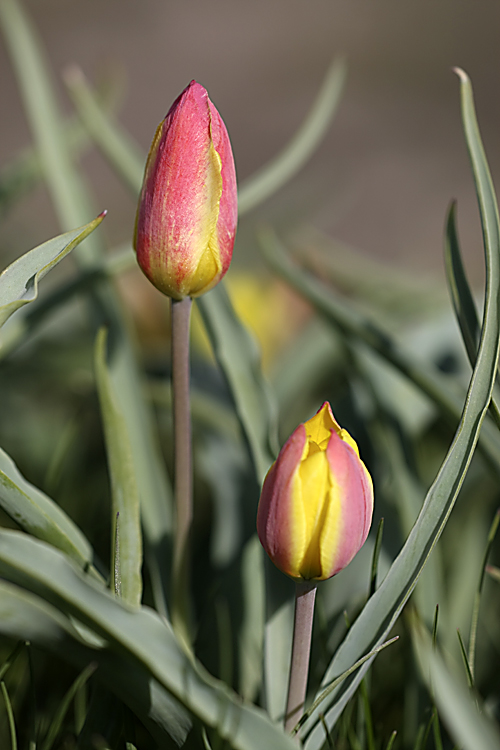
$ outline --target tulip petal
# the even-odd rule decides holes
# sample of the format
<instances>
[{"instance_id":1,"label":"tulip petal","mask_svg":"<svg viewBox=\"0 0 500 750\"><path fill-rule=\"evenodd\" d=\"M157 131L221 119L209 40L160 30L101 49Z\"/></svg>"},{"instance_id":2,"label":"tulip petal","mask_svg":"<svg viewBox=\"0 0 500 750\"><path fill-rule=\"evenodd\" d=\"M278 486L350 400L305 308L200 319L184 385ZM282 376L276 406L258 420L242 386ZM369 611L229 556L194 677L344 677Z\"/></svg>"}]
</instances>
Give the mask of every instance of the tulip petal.
<instances>
[{"instance_id":1,"label":"tulip petal","mask_svg":"<svg viewBox=\"0 0 500 750\"><path fill-rule=\"evenodd\" d=\"M305 532L302 505L297 500L297 485L296 476L304 451L307 446L305 427L301 424L292 434L281 450L278 459L273 465L265 478L257 515L257 530L259 538L265 550L279 569L294 578L300 577L299 568L305 545Z\"/></svg>"},{"instance_id":2,"label":"tulip petal","mask_svg":"<svg viewBox=\"0 0 500 750\"><path fill-rule=\"evenodd\" d=\"M329 404L325 403L315 416L297 428L284 446L268 474L264 483L258 508L257 529L262 544L277 567L293 578L305 580L324 580L336 574L349 563L362 546L369 532L373 510L373 489L370 476L359 456L357 446L349 434L336 423Z\"/></svg>"},{"instance_id":3,"label":"tulip petal","mask_svg":"<svg viewBox=\"0 0 500 750\"><path fill-rule=\"evenodd\" d=\"M223 122L203 87L193 80L174 103L157 131L149 154L138 208L134 243L140 267L153 284L164 293L176 299L203 294L217 283L228 269L232 254L237 220L237 198L235 170L228 134Z\"/></svg>"},{"instance_id":4,"label":"tulip petal","mask_svg":"<svg viewBox=\"0 0 500 750\"><path fill-rule=\"evenodd\" d=\"M333 431L327 450L327 455L333 479L332 496L329 506L329 513L323 531L321 543L322 574L325 579L331 577L348 565L365 541L371 524L373 508L373 489L370 476L356 452L348 442Z\"/></svg>"}]
</instances>

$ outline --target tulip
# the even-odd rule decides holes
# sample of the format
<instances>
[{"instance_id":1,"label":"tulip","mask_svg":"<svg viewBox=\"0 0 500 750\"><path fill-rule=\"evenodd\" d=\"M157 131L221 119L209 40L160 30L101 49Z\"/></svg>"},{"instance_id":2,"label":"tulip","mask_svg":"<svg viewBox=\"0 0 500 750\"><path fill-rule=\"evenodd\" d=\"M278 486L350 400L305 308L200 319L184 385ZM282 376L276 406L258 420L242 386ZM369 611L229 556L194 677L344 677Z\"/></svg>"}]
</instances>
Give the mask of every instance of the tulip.
<instances>
[{"instance_id":1,"label":"tulip","mask_svg":"<svg viewBox=\"0 0 500 750\"><path fill-rule=\"evenodd\" d=\"M216 285L227 271L231 260L237 221L237 193L235 169L230 142L225 125L204 88L193 80L176 100L157 130L149 153L137 212L134 243L138 262L145 275L160 291L176 300L201 295Z\"/></svg>"},{"instance_id":2,"label":"tulip","mask_svg":"<svg viewBox=\"0 0 500 750\"><path fill-rule=\"evenodd\" d=\"M257 529L260 540L267 553L280 570L296 580L322 580L330 578L348 565L365 541L371 524L373 508L373 488L370 476L359 456L357 445L348 432L340 427L334 419L329 403L325 403L314 417L297 427L281 450L264 481L257 516Z\"/></svg>"}]
</instances>

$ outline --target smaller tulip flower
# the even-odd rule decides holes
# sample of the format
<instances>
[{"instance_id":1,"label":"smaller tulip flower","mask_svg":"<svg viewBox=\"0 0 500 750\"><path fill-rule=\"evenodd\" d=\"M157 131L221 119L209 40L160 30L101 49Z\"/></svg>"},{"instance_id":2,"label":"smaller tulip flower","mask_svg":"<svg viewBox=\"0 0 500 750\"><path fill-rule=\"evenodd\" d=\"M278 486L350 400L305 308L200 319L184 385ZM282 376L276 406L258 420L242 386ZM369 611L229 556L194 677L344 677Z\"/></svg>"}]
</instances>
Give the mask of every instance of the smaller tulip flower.
<instances>
[{"instance_id":1,"label":"smaller tulip flower","mask_svg":"<svg viewBox=\"0 0 500 750\"><path fill-rule=\"evenodd\" d=\"M146 276L160 291L176 300L199 296L214 287L227 271L231 260L237 221L237 193L235 169L229 137L225 125L204 88L193 80L176 100L158 128L149 153L137 212L134 245L139 265Z\"/></svg>"},{"instance_id":2,"label":"smaller tulip flower","mask_svg":"<svg viewBox=\"0 0 500 750\"><path fill-rule=\"evenodd\" d=\"M340 427L334 419L330 406L327 401L314 417L297 427L283 447L264 481L257 516L257 529L260 540L267 553L280 570L296 580L322 580L330 578L348 565L366 540L371 524L373 509L373 488L371 478L359 455L357 445L348 432Z\"/></svg>"}]
</instances>

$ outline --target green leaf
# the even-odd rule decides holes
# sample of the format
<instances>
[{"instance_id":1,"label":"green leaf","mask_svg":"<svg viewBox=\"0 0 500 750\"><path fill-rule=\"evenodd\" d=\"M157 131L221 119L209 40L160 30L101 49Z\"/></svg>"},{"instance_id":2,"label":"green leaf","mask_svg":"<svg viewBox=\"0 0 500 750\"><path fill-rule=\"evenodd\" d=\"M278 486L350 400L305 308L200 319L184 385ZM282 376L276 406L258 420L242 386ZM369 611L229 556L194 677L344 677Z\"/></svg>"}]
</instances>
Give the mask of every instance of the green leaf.
<instances>
[{"instance_id":1,"label":"green leaf","mask_svg":"<svg viewBox=\"0 0 500 750\"><path fill-rule=\"evenodd\" d=\"M265 617L265 583L264 579L263 550L255 534L247 543L243 551L241 569L243 608L242 622L238 632L239 682L239 693L244 699L254 701L262 685L264 631Z\"/></svg>"},{"instance_id":2,"label":"green leaf","mask_svg":"<svg viewBox=\"0 0 500 750\"><path fill-rule=\"evenodd\" d=\"M329 68L317 97L308 115L300 128L282 151L271 161L240 185L238 197L238 208L240 216L254 208L266 200L279 189L301 169L310 157L326 133L336 112L342 93L346 75L346 65L342 59L335 59Z\"/></svg>"},{"instance_id":3,"label":"green leaf","mask_svg":"<svg viewBox=\"0 0 500 750\"><path fill-rule=\"evenodd\" d=\"M495 725L484 714L479 712L468 688L457 680L455 675L450 674L443 660L437 651L433 648L430 636L422 626L415 622L412 628L412 634L420 665L422 675L433 695L440 712L441 717L456 744L465 750L500 750L500 735Z\"/></svg>"},{"instance_id":4,"label":"green leaf","mask_svg":"<svg viewBox=\"0 0 500 750\"><path fill-rule=\"evenodd\" d=\"M233 397L235 407L249 445L259 485L262 482L278 451L276 432L276 407L269 387L262 374L260 366L260 355L254 338L237 317L222 282L208 294L196 300L217 361L226 379Z\"/></svg>"},{"instance_id":5,"label":"green leaf","mask_svg":"<svg viewBox=\"0 0 500 750\"><path fill-rule=\"evenodd\" d=\"M351 665L364 653L383 641L391 629L414 588L424 566L447 522L467 472L489 404L497 371L500 340L500 224L494 190L476 122L470 80L461 72L462 115L477 191L485 247L486 273L485 311L477 360L469 387L461 421L451 447L425 500L418 518L405 544L386 577L350 629L347 636L327 669L323 682L328 682ZM352 680L344 683L331 702L325 718L329 727L333 726L369 666L368 661ZM308 750L318 750L323 746L324 734L318 718L314 716L306 728L307 740L305 746Z\"/></svg>"},{"instance_id":6,"label":"green leaf","mask_svg":"<svg viewBox=\"0 0 500 750\"><path fill-rule=\"evenodd\" d=\"M37 299L39 281L58 263L93 231L103 220L105 212L91 222L83 226L58 236L31 250L16 260L0 274L0 328L14 312L25 305Z\"/></svg>"},{"instance_id":7,"label":"green leaf","mask_svg":"<svg viewBox=\"0 0 500 750\"><path fill-rule=\"evenodd\" d=\"M271 230L267 229L260 234L261 249L265 258L273 269L277 273L310 302L320 315L345 336L360 341L385 359L404 375L438 406L441 411L456 423L460 416L465 395L461 396L450 379L441 373L430 363L426 363L398 346L391 334L350 306L346 300L338 298L332 290L308 275L290 259ZM500 435L496 426L490 420L486 420L481 434L480 443L481 451L500 473Z\"/></svg>"},{"instance_id":8,"label":"green leaf","mask_svg":"<svg viewBox=\"0 0 500 750\"><path fill-rule=\"evenodd\" d=\"M489 556L491 552L500 521L500 510L498 510L491 525L488 536L480 571L478 585L474 595L473 609L472 614L469 638L469 647L467 664L469 664L472 681L474 681L475 669L475 653L480 604L485 572Z\"/></svg>"},{"instance_id":9,"label":"green leaf","mask_svg":"<svg viewBox=\"0 0 500 750\"><path fill-rule=\"evenodd\" d=\"M0 576L36 594L65 614L70 616L107 642L110 650L140 666L174 698L181 703L203 723L214 728L236 750L255 750L255 746L268 747L277 750L292 750L296 746L292 739L270 721L264 711L246 704L227 686L210 676L196 660L184 652L166 620L147 607L132 610L106 590L93 584L89 578L85 578L61 553L19 532L0 530Z\"/></svg>"},{"instance_id":10,"label":"green leaf","mask_svg":"<svg viewBox=\"0 0 500 750\"><path fill-rule=\"evenodd\" d=\"M97 667L97 663L90 663L78 676L74 681L65 695L52 720L43 743L40 750L51 750L56 739L61 729L64 719L75 696L80 688L83 687L95 671Z\"/></svg>"},{"instance_id":11,"label":"green leaf","mask_svg":"<svg viewBox=\"0 0 500 750\"><path fill-rule=\"evenodd\" d=\"M61 226L66 230L87 222L95 212L91 205L83 180L73 167L64 134L62 110L57 100L56 89L40 41L23 8L17 0L0 0L0 21L5 41L16 75L20 91L34 137L42 166ZM98 237L92 237L76 254L82 264L89 266L100 259L103 249Z\"/></svg>"},{"instance_id":12,"label":"green leaf","mask_svg":"<svg viewBox=\"0 0 500 750\"><path fill-rule=\"evenodd\" d=\"M238 208L240 217L267 199L297 173L308 160L324 136L334 117L341 97L346 75L346 67L343 60L335 59L329 68L320 90L306 119L288 144L276 157L244 182L239 188ZM72 69L66 81L75 106L90 135L114 168L135 195L140 192L143 177L145 158L127 133L109 118L97 101L96 97L82 73L77 69Z\"/></svg>"},{"instance_id":13,"label":"green leaf","mask_svg":"<svg viewBox=\"0 0 500 750\"><path fill-rule=\"evenodd\" d=\"M467 280L461 256L456 223L456 203L452 203L447 217L445 239L445 267L449 290L469 361L473 368L475 364L480 335L480 326L472 293ZM491 413L498 426L500 426L500 410L494 392L491 403Z\"/></svg>"},{"instance_id":14,"label":"green leaf","mask_svg":"<svg viewBox=\"0 0 500 750\"><path fill-rule=\"evenodd\" d=\"M102 324L108 325L115 344L114 357L108 364L114 384L116 397L121 405L133 443L133 455L141 502L141 513L147 545L146 553L156 605L166 616L167 608L164 590L164 581L168 576L168 547L171 530L171 493L149 406L145 400L142 379L138 369L123 313L114 288L109 280L100 278L89 296L91 312L98 327ZM26 13L16 0L0 0L0 20L14 67L49 189L62 226L73 226L86 220L91 202L84 181L72 163L64 136L62 112L57 100L56 91L43 49ZM86 273L102 269L104 250L101 244L87 243L76 255L77 262Z\"/></svg>"},{"instance_id":15,"label":"green leaf","mask_svg":"<svg viewBox=\"0 0 500 750\"><path fill-rule=\"evenodd\" d=\"M119 551L121 582L121 594L125 603L139 607L142 596L142 540L138 484L133 458L132 439L128 432L128 426L118 399L112 377L112 370L108 369L107 359L112 360L114 355L112 339L108 341L107 330L101 329L98 334L95 347L95 362L96 378L104 430L112 494L112 530L119 528ZM116 554L116 545L112 545Z\"/></svg>"},{"instance_id":16,"label":"green leaf","mask_svg":"<svg viewBox=\"0 0 500 750\"><path fill-rule=\"evenodd\" d=\"M3 698L5 703L11 743L11 750L17 750L17 736L14 716L12 706L8 692L4 681L0 681L0 686Z\"/></svg>"},{"instance_id":17,"label":"green leaf","mask_svg":"<svg viewBox=\"0 0 500 750\"><path fill-rule=\"evenodd\" d=\"M38 150L29 145L15 154L0 170L0 209L4 210L37 185L43 178L43 170ZM88 134L77 117L69 117L64 121L63 133L67 149L74 158L78 157L90 143ZM119 97L118 82L112 81L110 86L101 86L96 98L100 107L107 113L116 110Z\"/></svg>"},{"instance_id":18,"label":"green leaf","mask_svg":"<svg viewBox=\"0 0 500 750\"><path fill-rule=\"evenodd\" d=\"M456 221L456 202L453 202L449 210L446 222L445 243L445 269L451 298L471 365L474 366L480 337L480 327L475 304L466 276L459 245Z\"/></svg>"},{"instance_id":19,"label":"green leaf","mask_svg":"<svg viewBox=\"0 0 500 750\"><path fill-rule=\"evenodd\" d=\"M74 105L84 126L95 143L101 150L119 175L120 175L135 197L140 191L144 174L145 158L140 148L118 124L112 121L102 106L82 71L78 66L72 66L65 75L65 81Z\"/></svg>"},{"instance_id":20,"label":"green leaf","mask_svg":"<svg viewBox=\"0 0 500 750\"><path fill-rule=\"evenodd\" d=\"M29 641L64 659L78 670L83 670L90 662L98 662L98 667L95 677L132 709L151 732L160 747L170 744L169 736L173 738L178 745L182 744L191 726L191 720L188 713L147 671L142 665L134 662L123 654L110 651L105 642L75 620L66 616L42 599L6 581L0 581L0 633L7 637Z\"/></svg>"},{"instance_id":21,"label":"green leaf","mask_svg":"<svg viewBox=\"0 0 500 750\"><path fill-rule=\"evenodd\" d=\"M13 461L4 451L0 449L0 506L10 518L26 532L52 545L69 555L79 566L85 569L92 565L94 554L89 542L80 530L59 506L43 492L28 482L21 474Z\"/></svg>"}]
</instances>

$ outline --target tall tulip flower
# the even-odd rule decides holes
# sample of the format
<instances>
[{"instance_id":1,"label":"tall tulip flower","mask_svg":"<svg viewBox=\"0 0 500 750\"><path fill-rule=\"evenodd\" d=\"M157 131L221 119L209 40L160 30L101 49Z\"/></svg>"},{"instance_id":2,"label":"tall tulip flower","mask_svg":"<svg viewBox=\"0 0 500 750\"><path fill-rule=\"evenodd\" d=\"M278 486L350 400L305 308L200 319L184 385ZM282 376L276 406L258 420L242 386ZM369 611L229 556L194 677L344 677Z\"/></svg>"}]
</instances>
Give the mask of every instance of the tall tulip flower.
<instances>
[{"instance_id":1,"label":"tall tulip flower","mask_svg":"<svg viewBox=\"0 0 500 750\"><path fill-rule=\"evenodd\" d=\"M369 532L373 510L373 488L370 476L360 457L355 441L334 419L330 406L326 401L314 417L297 427L283 447L264 480L257 516L257 530L262 545L277 567L296 581L294 628L285 722L285 729L292 732L303 712L308 678L315 596L318 581L328 579L344 568L361 548Z\"/></svg>"},{"instance_id":2,"label":"tall tulip flower","mask_svg":"<svg viewBox=\"0 0 500 750\"><path fill-rule=\"evenodd\" d=\"M190 642L189 579L189 540L192 521L192 452L189 384L189 330L192 299L212 289L227 271L231 260L237 221L237 194L235 168L228 133L222 120L204 88L192 80L174 103L157 130L148 156L136 218L134 242L138 263L146 276L159 290L171 298L173 419L174 423L175 517L176 522L173 550L171 620L180 638L186 642Z\"/></svg>"},{"instance_id":3,"label":"tall tulip flower","mask_svg":"<svg viewBox=\"0 0 500 750\"><path fill-rule=\"evenodd\" d=\"M373 490L370 476L359 456L357 445L347 431L341 428L334 419L329 403L325 403L314 417L297 427L283 447L265 479L258 508L257 529L261 543L277 567L292 578L302 580L325 580L336 574L350 562L366 540L371 523L373 507Z\"/></svg>"},{"instance_id":4,"label":"tall tulip flower","mask_svg":"<svg viewBox=\"0 0 500 750\"><path fill-rule=\"evenodd\" d=\"M195 81L191 81L174 103L157 130L149 153L137 212L134 244L139 265L146 276L160 291L174 299L199 296L213 288L227 272L231 260L237 221L237 193L235 169L229 137L225 125L204 88Z\"/></svg>"}]
</instances>

